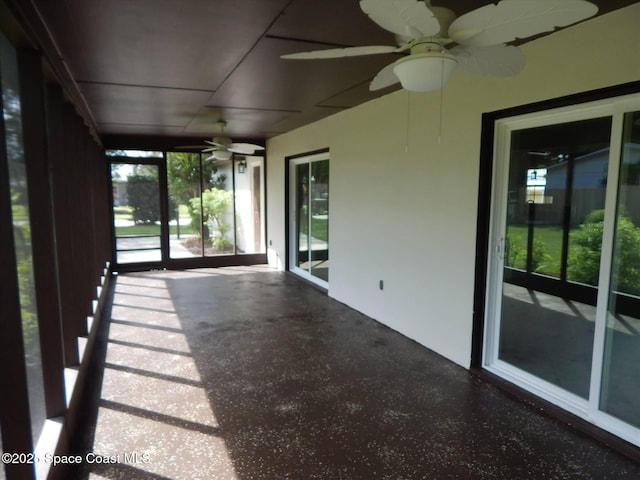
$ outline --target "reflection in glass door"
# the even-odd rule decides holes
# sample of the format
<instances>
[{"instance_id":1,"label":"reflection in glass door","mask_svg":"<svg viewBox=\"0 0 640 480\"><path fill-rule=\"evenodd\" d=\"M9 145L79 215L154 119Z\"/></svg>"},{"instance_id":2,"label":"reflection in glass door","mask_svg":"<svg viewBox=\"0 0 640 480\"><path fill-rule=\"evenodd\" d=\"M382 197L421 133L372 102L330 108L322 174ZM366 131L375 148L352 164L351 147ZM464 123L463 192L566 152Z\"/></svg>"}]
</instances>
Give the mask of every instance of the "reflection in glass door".
<instances>
[{"instance_id":1,"label":"reflection in glass door","mask_svg":"<svg viewBox=\"0 0 640 480\"><path fill-rule=\"evenodd\" d=\"M634 426L640 428L640 232L640 112L625 113L623 140L615 221L616 225L609 293L609 302L606 321L605 348L600 405L601 409Z\"/></svg>"},{"instance_id":2,"label":"reflection in glass door","mask_svg":"<svg viewBox=\"0 0 640 480\"><path fill-rule=\"evenodd\" d=\"M290 175L291 183L290 194L291 212L290 216L291 238L291 258L290 262L291 270L321 285L326 286L329 279L329 165L328 153L300 158L292 161Z\"/></svg>"},{"instance_id":3,"label":"reflection in glass door","mask_svg":"<svg viewBox=\"0 0 640 480\"><path fill-rule=\"evenodd\" d=\"M595 293L589 286L597 286L600 257L599 248L589 248L601 243L602 233L595 222L603 217L609 150L611 119L606 117L547 126L539 126L512 131L510 141L508 184L508 204L504 241L504 262L499 349L497 358L583 398L588 396L591 370L595 315Z\"/></svg>"},{"instance_id":4,"label":"reflection in glass door","mask_svg":"<svg viewBox=\"0 0 640 480\"><path fill-rule=\"evenodd\" d=\"M640 446L640 125L639 100L628 97L614 102L601 102L572 110L545 112L498 120L496 127L490 250L488 265L486 323L483 364L490 371Z\"/></svg>"}]
</instances>

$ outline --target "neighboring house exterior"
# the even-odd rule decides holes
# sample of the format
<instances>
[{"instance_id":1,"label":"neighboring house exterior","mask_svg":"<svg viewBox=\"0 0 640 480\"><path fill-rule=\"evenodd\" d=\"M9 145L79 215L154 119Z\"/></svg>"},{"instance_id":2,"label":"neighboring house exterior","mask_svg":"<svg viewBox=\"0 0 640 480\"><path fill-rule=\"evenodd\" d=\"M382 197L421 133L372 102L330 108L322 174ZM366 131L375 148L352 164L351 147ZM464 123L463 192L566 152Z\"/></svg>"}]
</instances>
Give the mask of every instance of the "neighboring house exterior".
<instances>
[{"instance_id":1,"label":"neighboring house exterior","mask_svg":"<svg viewBox=\"0 0 640 480\"><path fill-rule=\"evenodd\" d=\"M573 163L573 171L571 184L573 198L572 225L579 224L592 209L592 205L602 203L603 187L607 184L610 150L607 148L571 159ZM624 164L632 175L625 187L626 193L639 199L640 183L640 144L632 143L624 146L622 157ZM561 163L548 167L546 173L545 196L553 197L553 191L563 191L567 185L567 176L569 161L565 160ZM550 209L554 212L553 217L557 218L561 215L563 207L562 203L556 202ZM630 212L635 224L640 226L640 212Z\"/></svg>"}]
</instances>

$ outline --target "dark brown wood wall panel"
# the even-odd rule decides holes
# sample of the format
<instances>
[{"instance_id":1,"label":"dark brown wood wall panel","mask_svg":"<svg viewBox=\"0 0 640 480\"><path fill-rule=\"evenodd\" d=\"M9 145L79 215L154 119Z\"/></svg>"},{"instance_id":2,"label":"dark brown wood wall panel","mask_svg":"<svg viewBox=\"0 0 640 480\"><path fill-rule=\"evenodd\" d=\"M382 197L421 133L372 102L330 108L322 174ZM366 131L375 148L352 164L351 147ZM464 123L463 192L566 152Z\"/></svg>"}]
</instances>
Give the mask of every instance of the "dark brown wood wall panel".
<instances>
[{"instance_id":1,"label":"dark brown wood wall panel","mask_svg":"<svg viewBox=\"0 0 640 480\"><path fill-rule=\"evenodd\" d=\"M46 126L44 86L40 57L38 53L32 50L21 50L18 57L19 65L24 149L29 195L35 289L37 293L36 297L45 395L46 413L49 418L63 415L66 408L64 382L64 368L58 282L55 248L55 234L46 144Z\"/></svg>"},{"instance_id":2,"label":"dark brown wood wall panel","mask_svg":"<svg viewBox=\"0 0 640 480\"><path fill-rule=\"evenodd\" d=\"M81 118L70 104L66 103L58 87L50 86L47 91L49 118L49 152L52 170L51 175L55 222L59 283L66 365L76 365L78 361L77 337L86 335L86 317L92 313L91 308L96 295L96 288L106 261L111 261L111 242L109 228L108 170L101 150L93 140Z\"/></svg>"},{"instance_id":3,"label":"dark brown wood wall panel","mask_svg":"<svg viewBox=\"0 0 640 480\"><path fill-rule=\"evenodd\" d=\"M65 365L69 366L78 364L78 355L76 338L76 329L72 324L74 320L78 315L75 299L74 276L75 248L72 230L73 217L71 191L73 187L73 181L71 171L73 167L71 160L73 153L69 148L71 135L68 126L71 115L71 107L64 103L61 90L58 95L51 99L51 103L55 110L53 114L58 120L53 119L48 128L56 130L52 134L58 136L55 140L55 151L51 151L52 177L51 175L53 193L56 231L56 245L58 260L58 270L61 308L63 327L63 340L65 356Z\"/></svg>"}]
</instances>

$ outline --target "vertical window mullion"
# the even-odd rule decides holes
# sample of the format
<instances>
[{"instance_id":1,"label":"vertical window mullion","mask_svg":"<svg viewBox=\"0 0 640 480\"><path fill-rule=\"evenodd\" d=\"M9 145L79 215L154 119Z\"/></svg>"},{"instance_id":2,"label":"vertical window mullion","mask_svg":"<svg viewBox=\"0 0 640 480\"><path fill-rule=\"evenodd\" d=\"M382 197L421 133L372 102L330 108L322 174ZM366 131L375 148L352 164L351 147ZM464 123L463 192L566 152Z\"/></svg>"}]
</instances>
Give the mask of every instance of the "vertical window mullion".
<instances>
[{"instance_id":1,"label":"vertical window mullion","mask_svg":"<svg viewBox=\"0 0 640 480\"><path fill-rule=\"evenodd\" d=\"M199 171L199 186L200 184L199 192L199 196L200 200L199 204L200 214L200 230L201 252L202 257L206 256L205 254L206 250L205 231L209 232L207 227L205 230L204 217L204 204L203 193L204 189L203 166L202 153L198 153Z\"/></svg>"},{"instance_id":2,"label":"vertical window mullion","mask_svg":"<svg viewBox=\"0 0 640 480\"><path fill-rule=\"evenodd\" d=\"M573 197L574 167L575 163L574 156L570 156L567 162L567 174L565 202L563 216L563 222L561 260L560 277L561 281L567 281L567 269L569 249L569 244L571 224L571 212Z\"/></svg>"}]
</instances>

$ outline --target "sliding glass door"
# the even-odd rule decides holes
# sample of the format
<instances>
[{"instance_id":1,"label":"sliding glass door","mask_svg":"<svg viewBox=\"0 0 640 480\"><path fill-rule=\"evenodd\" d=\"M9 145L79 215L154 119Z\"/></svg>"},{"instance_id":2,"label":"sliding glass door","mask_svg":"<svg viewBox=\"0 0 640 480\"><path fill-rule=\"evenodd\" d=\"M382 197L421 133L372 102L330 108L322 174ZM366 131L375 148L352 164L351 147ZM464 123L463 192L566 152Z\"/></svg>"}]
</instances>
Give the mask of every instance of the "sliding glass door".
<instances>
[{"instance_id":1,"label":"sliding glass door","mask_svg":"<svg viewBox=\"0 0 640 480\"><path fill-rule=\"evenodd\" d=\"M129 157L113 157L111 165L112 204L113 224L115 236L116 265L144 265L159 266L163 260L161 192L160 185L162 152L148 152L146 157Z\"/></svg>"},{"instance_id":2,"label":"sliding glass door","mask_svg":"<svg viewBox=\"0 0 640 480\"><path fill-rule=\"evenodd\" d=\"M635 443L640 443L640 265L640 98L627 97L573 108L501 119L496 124L490 251L488 271L484 366L495 373Z\"/></svg>"},{"instance_id":3,"label":"sliding glass door","mask_svg":"<svg viewBox=\"0 0 640 480\"><path fill-rule=\"evenodd\" d=\"M290 270L314 282L326 287L329 280L329 163L328 153L324 153L291 160L289 176L290 180L290 193L289 197L290 209L289 217L290 231L289 251L290 255Z\"/></svg>"}]
</instances>

